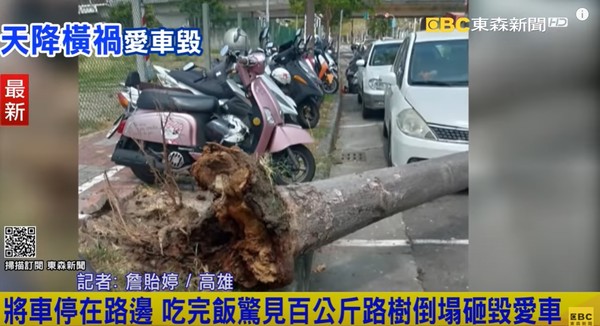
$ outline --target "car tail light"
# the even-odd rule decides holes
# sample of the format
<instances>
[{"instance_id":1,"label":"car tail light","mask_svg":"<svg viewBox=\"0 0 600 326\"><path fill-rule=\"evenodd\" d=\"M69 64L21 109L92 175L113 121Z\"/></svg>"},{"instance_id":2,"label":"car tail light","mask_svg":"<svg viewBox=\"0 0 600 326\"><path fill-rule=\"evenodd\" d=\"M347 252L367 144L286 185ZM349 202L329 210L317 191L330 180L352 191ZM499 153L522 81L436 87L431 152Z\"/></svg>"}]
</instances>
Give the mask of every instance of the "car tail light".
<instances>
[{"instance_id":1,"label":"car tail light","mask_svg":"<svg viewBox=\"0 0 600 326\"><path fill-rule=\"evenodd\" d=\"M127 109L129 105L129 101L122 93L118 93L117 95L120 105L125 109Z\"/></svg>"}]
</instances>

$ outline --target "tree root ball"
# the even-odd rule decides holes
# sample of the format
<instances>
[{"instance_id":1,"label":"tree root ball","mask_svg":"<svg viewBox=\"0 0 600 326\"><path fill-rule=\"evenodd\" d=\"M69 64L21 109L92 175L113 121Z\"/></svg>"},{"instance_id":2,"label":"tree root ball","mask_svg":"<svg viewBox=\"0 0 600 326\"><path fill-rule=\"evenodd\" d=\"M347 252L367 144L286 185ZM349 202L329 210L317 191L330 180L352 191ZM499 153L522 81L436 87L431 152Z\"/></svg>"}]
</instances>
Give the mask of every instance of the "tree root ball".
<instances>
[{"instance_id":1,"label":"tree root ball","mask_svg":"<svg viewBox=\"0 0 600 326\"><path fill-rule=\"evenodd\" d=\"M232 274L236 283L245 288L260 289L278 288L293 282L293 255L289 231L289 214L284 203L271 181L268 171L257 159L236 148L228 148L213 143L204 148L203 155L193 166L191 172L200 189L192 193L184 191L181 205L174 207L164 191L146 188L138 192L134 198L124 203L120 209L108 211L102 216L91 219L81 227L82 241L105 241L110 246L119 248L119 252L126 255L132 269L156 273L173 272L185 274L207 272L227 272Z\"/></svg>"},{"instance_id":2,"label":"tree root ball","mask_svg":"<svg viewBox=\"0 0 600 326\"><path fill-rule=\"evenodd\" d=\"M293 265L289 232L289 216L286 212L284 203L272 182L267 167L263 166L256 158L245 153L237 148L229 148L216 144L209 144L204 149L203 155L194 163L191 172L199 187L209 191L215 196L211 206L215 218L207 220L208 224L218 222L218 228L228 235L228 242L219 252L220 266L225 270L232 272L238 281L245 287L254 287L258 285L277 287L290 283L293 276ZM210 238L210 234L205 235Z\"/></svg>"}]
</instances>

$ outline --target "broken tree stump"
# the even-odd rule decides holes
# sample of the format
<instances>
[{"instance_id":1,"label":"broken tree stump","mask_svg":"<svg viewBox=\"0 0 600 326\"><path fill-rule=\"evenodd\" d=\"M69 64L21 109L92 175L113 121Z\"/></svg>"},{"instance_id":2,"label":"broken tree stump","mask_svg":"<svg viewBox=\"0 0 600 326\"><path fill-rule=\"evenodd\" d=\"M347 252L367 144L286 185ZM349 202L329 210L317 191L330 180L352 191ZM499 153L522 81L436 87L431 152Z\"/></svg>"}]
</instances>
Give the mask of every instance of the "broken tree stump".
<instances>
[{"instance_id":1,"label":"broken tree stump","mask_svg":"<svg viewBox=\"0 0 600 326\"><path fill-rule=\"evenodd\" d=\"M189 273L196 271L199 262L210 272L231 272L237 284L250 289L280 288L293 282L294 258L322 246L387 217L443 196L468 189L468 152L394 168L387 168L286 187L275 187L270 178L268 165L236 148L228 148L215 144L205 146L203 154L193 166L191 172L199 187L205 191L204 195L185 195L182 207L169 207L168 200L150 196L147 200L153 207L137 202L118 219L126 232L110 232L109 227L104 227L102 236L109 238L128 254L130 260L148 271Z\"/></svg>"}]
</instances>

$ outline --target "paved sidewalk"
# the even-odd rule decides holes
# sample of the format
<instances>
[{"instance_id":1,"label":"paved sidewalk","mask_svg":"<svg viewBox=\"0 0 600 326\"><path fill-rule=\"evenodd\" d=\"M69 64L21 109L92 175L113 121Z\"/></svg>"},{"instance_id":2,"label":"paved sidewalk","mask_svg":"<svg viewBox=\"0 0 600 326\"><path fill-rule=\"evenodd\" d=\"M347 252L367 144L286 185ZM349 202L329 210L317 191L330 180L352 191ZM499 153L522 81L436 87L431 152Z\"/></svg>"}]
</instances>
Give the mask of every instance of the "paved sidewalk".
<instances>
[{"instance_id":1,"label":"paved sidewalk","mask_svg":"<svg viewBox=\"0 0 600 326\"><path fill-rule=\"evenodd\" d=\"M120 198L126 198L132 195L135 189L140 183L129 170L121 166L115 166L110 157L119 138L117 134L111 139L106 139L106 131L99 132L81 137L79 143L79 204L80 218L97 210L103 206L106 201L106 197L104 193L105 183L105 173Z\"/></svg>"}]
</instances>

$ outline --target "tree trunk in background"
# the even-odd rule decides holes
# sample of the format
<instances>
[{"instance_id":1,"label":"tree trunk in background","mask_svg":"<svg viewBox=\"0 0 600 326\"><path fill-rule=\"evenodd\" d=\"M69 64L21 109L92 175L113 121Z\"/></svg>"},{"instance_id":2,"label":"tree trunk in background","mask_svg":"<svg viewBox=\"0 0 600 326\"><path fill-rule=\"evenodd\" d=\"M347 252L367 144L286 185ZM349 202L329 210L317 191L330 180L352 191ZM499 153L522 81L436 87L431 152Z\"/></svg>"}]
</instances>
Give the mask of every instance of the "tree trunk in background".
<instances>
[{"instance_id":1,"label":"tree trunk in background","mask_svg":"<svg viewBox=\"0 0 600 326\"><path fill-rule=\"evenodd\" d=\"M306 44L307 48L313 48L314 42L314 36L315 34L314 25L315 7L314 0L306 0L306 6L305 4L306 14L306 31L307 39L309 35L313 35L312 36L310 44Z\"/></svg>"}]
</instances>

